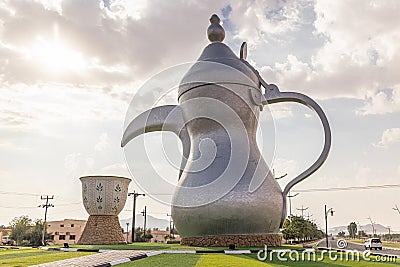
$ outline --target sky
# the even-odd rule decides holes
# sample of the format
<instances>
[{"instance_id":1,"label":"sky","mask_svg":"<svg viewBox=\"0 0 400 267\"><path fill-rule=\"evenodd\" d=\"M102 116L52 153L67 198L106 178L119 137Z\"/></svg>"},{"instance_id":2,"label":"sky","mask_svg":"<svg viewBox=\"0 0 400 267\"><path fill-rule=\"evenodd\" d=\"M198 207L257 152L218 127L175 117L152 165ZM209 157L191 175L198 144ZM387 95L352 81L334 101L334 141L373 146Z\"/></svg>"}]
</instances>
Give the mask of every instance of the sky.
<instances>
[{"instance_id":1,"label":"sky","mask_svg":"<svg viewBox=\"0 0 400 267\"><path fill-rule=\"evenodd\" d=\"M25 215L34 218L44 218L41 195L54 195L47 220L84 219L88 216L82 205L80 177L86 175L117 175L133 178L128 191L145 192L139 185L144 180L151 181L139 150L135 154L136 139L129 145L132 155L126 156L120 144L128 109L142 111L153 104L157 91L136 106L129 106L133 98L153 78L172 69L181 71L195 61L208 42L206 32L211 14L218 14L226 31L225 43L238 55L242 41L248 42L248 60L268 83L277 84L281 91L294 91L306 94L318 102L326 113L332 129L332 148L327 161L314 175L291 190L300 194L292 199L292 212L300 215L298 208L307 207L306 212L320 227L324 227L324 204L336 211L329 219L330 226L347 225L353 220L362 225L369 223L369 218L400 233L400 214L393 210L396 204L400 206L400 77L398 73L400 66L400 2L395 0L375 1L356 0L352 1L291 1L264 0L254 1L194 1L62 0L54 1L0 0L0 224L7 225L14 217ZM317 159L323 144L322 128L315 114L297 104L277 104L269 106L274 120L274 139L258 137L258 142L266 147L263 154L277 175L288 175L279 181L282 187ZM171 166L163 150L180 149L179 140L172 135L166 135L169 146L161 145L159 132L146 135L146 150L154 168L173 184L177 182L178 171ZM170 196L172 192L166 189L162 192L145 191L146 196L138 199L137 212L146 207L149 215L168 220L169 205L161 202L161 196ZM373 185L395 185L371 190L322 191L317 189ZM129 197L119 219L131 217L133 200ZM176 104L176 90L162 100L166 103ZM267 127L267 112L261 114L260 131ZM125 159L137 170L130 173ZM167 76L172 82L179 83L179 77Z\"/></svg>"}]
</instances>

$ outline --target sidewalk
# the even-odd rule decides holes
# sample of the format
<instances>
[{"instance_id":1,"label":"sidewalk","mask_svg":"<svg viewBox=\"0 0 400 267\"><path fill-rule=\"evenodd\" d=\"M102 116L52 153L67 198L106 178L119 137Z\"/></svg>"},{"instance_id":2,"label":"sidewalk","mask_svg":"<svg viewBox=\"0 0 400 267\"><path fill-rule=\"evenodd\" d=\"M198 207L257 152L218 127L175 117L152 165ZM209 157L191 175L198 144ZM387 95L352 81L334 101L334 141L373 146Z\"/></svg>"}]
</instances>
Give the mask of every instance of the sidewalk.
<instances>
[{"instance_id":1,"label":"sidewalk","mask_svg":"<svg viewBox=\"0 0 400 267\"><path fill-rule=\"evenodd\" d=\"M138 259L147 257L147 254L152 251L127 250L112 250L114 251L109 251L81 257L64 260L47 263L44 264L34 265L36 267L103 267L116 265L122 263L127 262Z\"/></svg>"}]
</instances>

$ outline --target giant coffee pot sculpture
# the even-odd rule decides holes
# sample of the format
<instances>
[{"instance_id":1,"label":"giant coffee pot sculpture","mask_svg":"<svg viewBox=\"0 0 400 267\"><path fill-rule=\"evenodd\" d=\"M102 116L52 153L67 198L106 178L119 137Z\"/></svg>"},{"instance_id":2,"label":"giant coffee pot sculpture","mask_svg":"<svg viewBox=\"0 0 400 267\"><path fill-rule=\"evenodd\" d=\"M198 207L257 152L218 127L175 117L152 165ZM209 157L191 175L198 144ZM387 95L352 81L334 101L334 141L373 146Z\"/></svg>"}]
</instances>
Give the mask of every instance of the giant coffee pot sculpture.
<instances>
[{"instance_id":1,"label":"giant coffee pot sculpture","mask_svg":"<svg viewBox=\"0 0 400 267\"><path fill-rule=\"evenodd\" d=\"M183 78L179 86L178 97L179 105L171 105L155 107L139 115L127 126L122 139L122 147L139 134L155 131L171 131L177 134L182 141L183 155L178 183L172 201L172 216L177 229L183 239L183 243L191 245L227 245L232 244L248 246L269 244L274 245L280 244L279 229L286 217L286 200L289 189L315 172L327 158L331 142L331 134L327 118L316 102L303 94L292 92L280 92L276 85L266 83L259 74L246 60L246 42L242 46L239 59L223 42L225 34L217 15L213 15L210 20L211 24L207 31L210 43ZM305 105L317 113L323 125L325 142L322 152L314 164L290 182L282 191L261 155L256 143L256 132L260 110L266 105L281 102L296 102ZM263 95L261 87L266 88Z\"/></svg>"}]
</instances>

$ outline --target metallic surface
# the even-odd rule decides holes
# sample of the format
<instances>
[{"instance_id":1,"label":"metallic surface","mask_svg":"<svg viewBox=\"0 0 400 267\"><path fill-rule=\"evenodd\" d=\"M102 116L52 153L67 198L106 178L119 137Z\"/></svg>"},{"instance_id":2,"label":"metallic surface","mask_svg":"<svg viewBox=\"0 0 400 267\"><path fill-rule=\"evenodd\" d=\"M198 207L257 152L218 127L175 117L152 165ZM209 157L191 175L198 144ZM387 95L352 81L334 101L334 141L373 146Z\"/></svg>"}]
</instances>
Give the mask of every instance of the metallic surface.
<instances>
[{"instance_id":1,"label":"metallic surface","mask_svg":"<svg viewBox=\"0 0 400 267\"><path fill-rule=\"evenodd\" d=\"M172 131L180 137L183 147L183 157L179 179L172 201L172 214L176 227L182 237L196 237L216 235L231 235L277 233L286 216L286 196L292 187L315 172L326 159L330 148L331 136L329 125L325 115L320 107L310 98L302 94L290 92L282 92L274 85L268 85L245 59L246 55L244 44L240 59L225 45L215 40L223 39L222 35L218 37L218 31L212 31L214 41L205 48L198 60L183 78L179 87L178 95L179 105L156 107L141 114L130 123L124 133L121 146L126 145L130 140L142 133L161 130ZM325 132L325 144L321 155L313 165L290 182L282 191L261 155L256 142L256 131L260 112L264 105L290 101L301 103L316 111L322 122ZM265 88L265 94L262 93L261 86ZM214 17L212 24L216 21Z\"/></svg>"}]
</instances>

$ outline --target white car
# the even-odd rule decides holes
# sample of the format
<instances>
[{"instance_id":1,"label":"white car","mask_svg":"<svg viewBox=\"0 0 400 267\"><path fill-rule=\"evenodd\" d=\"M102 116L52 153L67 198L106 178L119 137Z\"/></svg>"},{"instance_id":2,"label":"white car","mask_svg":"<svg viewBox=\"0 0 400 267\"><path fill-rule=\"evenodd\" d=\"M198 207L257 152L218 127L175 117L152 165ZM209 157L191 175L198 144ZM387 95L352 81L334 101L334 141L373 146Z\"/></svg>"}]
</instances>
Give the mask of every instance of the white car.
<instances>
[{"instance_id":1,"label":"white car","mask_svg":"<svg viewBox=\"0 0 400 267\"><path fill-rule=\"evenodd\" d=\"M371 250L373 249L378 250L376 249L382 250L382 244L380 239L378 238L370 238L366 240L364 244L365 249L369 249Z\"/></svg>"}]
</instances>

